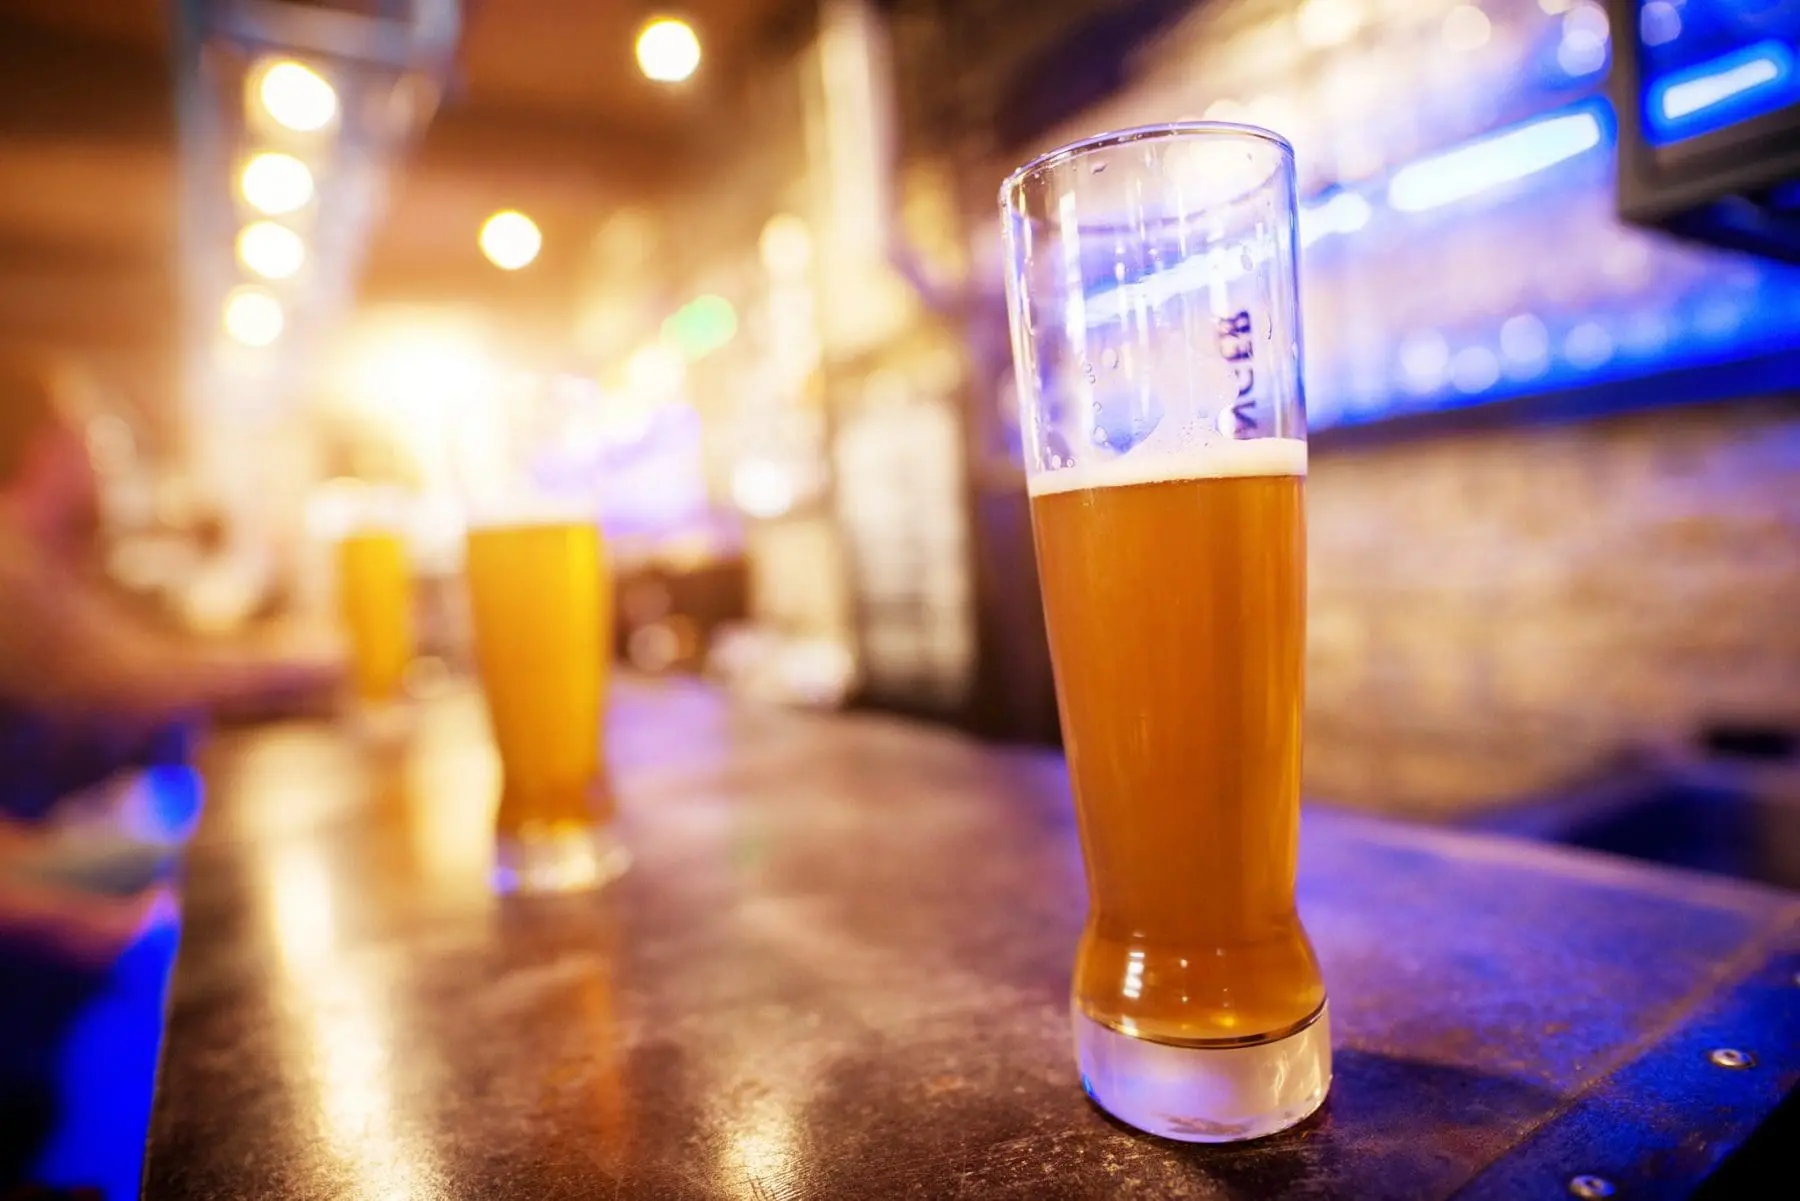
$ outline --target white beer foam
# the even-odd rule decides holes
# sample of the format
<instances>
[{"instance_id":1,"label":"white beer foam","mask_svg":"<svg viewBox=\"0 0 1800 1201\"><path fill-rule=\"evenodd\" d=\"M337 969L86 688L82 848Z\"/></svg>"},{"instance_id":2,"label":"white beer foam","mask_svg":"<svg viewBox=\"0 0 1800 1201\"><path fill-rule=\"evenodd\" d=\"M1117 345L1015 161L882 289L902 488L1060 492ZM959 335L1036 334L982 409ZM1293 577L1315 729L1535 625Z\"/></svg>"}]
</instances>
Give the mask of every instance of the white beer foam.
<instances>
[{"instance_id":1,"label":"white beer foam","mask_svg":"<svg viewBox=\"0 0 1800 1201\"><path fill-rule=\"evenodd\" d=\"M1122 456L1105 462L1087 463L1034 473L1028 480L1029 495L1034 496L1081 490L1196 479L1307 475L1307 443L1294 438L1261 438L1244 440L1224 440L1169 450L1143 444Z\"/></svg>"},{"instance_id":2,"label":"white beer foam","mask_svg":"<svg viewBox=\"0 0 1800 1201\"><path fill-rule=\"evenodd\" d=\"M598 507L592 500L540 497L507 497L499 499L491 498L469 502L466 511L466 525L469 530L586 524L598 526L601 522Z\"/></svg>"}]
</instances>

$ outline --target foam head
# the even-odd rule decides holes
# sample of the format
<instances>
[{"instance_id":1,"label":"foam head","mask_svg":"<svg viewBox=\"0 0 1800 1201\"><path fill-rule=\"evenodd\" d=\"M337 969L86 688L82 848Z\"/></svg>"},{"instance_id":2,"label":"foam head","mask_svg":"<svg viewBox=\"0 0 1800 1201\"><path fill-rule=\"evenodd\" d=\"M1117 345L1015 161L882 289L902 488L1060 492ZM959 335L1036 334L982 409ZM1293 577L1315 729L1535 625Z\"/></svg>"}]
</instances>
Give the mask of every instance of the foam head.
<instances>
[{"instance_id":1,"label":"foam head","mask_svg":"<svg viewBox=\"0 0 1800 1201\"><path fill-rule=\"evenodd\" d=\"M1243 440L1221 440L1169 449L1145 444L1113 459L1033 472L1027 483L1032 496L1091 489L1198 479L1280 476L1304 476L1307 472L1307 444L1301 439L1272 437Z\"/></svg>"}]
</instances>

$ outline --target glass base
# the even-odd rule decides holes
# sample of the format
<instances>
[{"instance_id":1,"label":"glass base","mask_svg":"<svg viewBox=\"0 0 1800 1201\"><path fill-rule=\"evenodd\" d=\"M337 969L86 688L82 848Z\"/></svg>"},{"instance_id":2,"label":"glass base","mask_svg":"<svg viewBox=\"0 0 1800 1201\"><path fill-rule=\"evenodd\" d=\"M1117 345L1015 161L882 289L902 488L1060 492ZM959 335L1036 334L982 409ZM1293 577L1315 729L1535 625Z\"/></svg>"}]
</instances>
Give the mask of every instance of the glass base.
<instances>
[{"instance_id":1,"label":"glass base","mask_svg":"<svg viewBox=\"0 0 1800 1201\"><path fill-rule=\"evenodd\" d=\"M501 894L534 895L572 893L600 887L620 876L630 866L631 856L609 825L501 837L497 840L493 887Z\"/></svg>"},{"instance_id":2,"label":"glass base","mask_svg":"<svg viewBox=\"0 0 1800 1201\"><path fill-rule=\"evenodd\" d=\"M1199 1046L1156 1043L1123 1034L1076 1011L1074 1017L1075 1049L1085 1091L1104 1110L1131 1126L1173 1140L1203 1143L1228 1143L1262 1137L1289 1128L1315 1112L1323 1102L1332 1079L1328 1006L1323 1005L1303 1027L1275 1040L1249 1045Z\"/></svg>"}]
</instances>

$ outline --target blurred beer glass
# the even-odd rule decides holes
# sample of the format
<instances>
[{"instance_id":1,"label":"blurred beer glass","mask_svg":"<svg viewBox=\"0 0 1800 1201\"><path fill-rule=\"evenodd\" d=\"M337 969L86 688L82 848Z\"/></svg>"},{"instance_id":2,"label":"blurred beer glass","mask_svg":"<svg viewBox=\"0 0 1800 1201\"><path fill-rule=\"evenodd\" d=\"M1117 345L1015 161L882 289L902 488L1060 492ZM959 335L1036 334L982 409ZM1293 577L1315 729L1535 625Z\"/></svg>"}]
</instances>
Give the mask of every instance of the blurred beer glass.
<instances>
[{"instance_id":1,"label":"blurred beer glass","mask_svg":"<svg viewBox=\"0 0 1800 1201\"><path fill-rule=\"evenodd\" d=\"M352 678L358 700L376 707L392 704L402 698L405 673L414 655L412 578L406 541L400 529L398 507L366 497L335 545L338 609L352 649Z\"/></svg>"},{"instance_id":2,"label":"blurred beer glass","mask_svg":"<svg viewBox=\"0 0 1800 1201\"><path fill-rule=\"evenodd\" d=\"M1292 150L1281 137L1249 127L1193 123L1108 134L1049 153L1013 173L1000 192L1009 302L1039 571L1091 905L1073 972L1075 1047L1085 1089L1101 1106L1132 1125L1170 1138L1209 1143L1255 1138L1295 1125L1322 1104L1331 1076L1324 982L1295 908L1306 582L1303 489L1307 465L1295 272L1296 214Z\"/></svg>"},{"instance_id":3,"label":"blurred beer glass","mask_svg":"<svg viewBox=\"0 0 1800 1201\"><path fill-rule=\"evenodd\" d=\"M594 887L619 874L629 861L612 828L613 806L602 744L611 630L611 579L601 534L594 520L541 515L473 524L467 538L467 573L477 658L504 775L497 817L496 887L507 892L562 892Z\"/></svg>"}]
</instances>

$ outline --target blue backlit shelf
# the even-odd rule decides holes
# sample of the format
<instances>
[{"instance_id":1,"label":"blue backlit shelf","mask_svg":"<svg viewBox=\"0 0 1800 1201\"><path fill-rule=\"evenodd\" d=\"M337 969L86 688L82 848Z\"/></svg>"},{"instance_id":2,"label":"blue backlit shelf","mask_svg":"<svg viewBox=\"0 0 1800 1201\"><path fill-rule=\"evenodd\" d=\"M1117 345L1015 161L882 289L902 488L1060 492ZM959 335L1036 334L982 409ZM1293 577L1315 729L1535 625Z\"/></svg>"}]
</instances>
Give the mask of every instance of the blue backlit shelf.
<instances>
[{"instance_id":1,"label":"blue backlit shelf","mask_svg":"<svg viewBox=\"0 0 1800 1201\"><path fill-rule=\"evenodd\" d=\"M1324 187L1307 198L1301 217L1309 411L1316 429L1571 390L1612 389L1620 404L1658 400L1656 377L1689 369L1755 363L1754 371L1733 373L1728 389L1774 391L1800 384L1794 332L1800 328L1800 268L1694 244L1622 224L1615 214L1618 121L1599 91L1604 73L1576 71L1603 60L1612 35L1597 5L1576 3L1552 17L1533 0L1492 0L1483 8L1515 32L1503 84L1465 98L1464 110L1502 114L1493 127L1401 162L1380 177ZM1800 5L1648 1L1640 25L1660 74L1644 88L1645 117L1669 140L1694 136L1796 98L1794 34L1800 27Z\"/></svg>"},{"instance_id":2,"label":"blue backlit shelf","mask_svg":"<svg viewBox=\"0 0 1800 1201\"><path fill-rule=\"evenodd\" d=\"M1800 43L1800 5L1787 0L1639 0L1637 37L1642 84L1642 113L1645 136L1653 145L1666 145L1716 131L1800 102L1800 77L1794 48Z\"/></svg>"}]
</instances>

